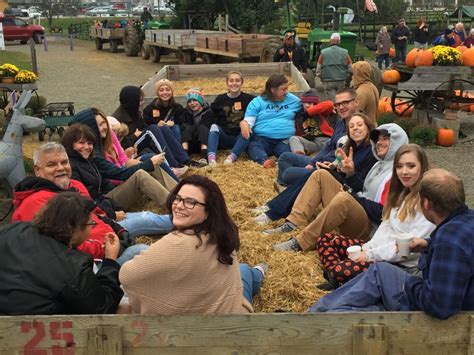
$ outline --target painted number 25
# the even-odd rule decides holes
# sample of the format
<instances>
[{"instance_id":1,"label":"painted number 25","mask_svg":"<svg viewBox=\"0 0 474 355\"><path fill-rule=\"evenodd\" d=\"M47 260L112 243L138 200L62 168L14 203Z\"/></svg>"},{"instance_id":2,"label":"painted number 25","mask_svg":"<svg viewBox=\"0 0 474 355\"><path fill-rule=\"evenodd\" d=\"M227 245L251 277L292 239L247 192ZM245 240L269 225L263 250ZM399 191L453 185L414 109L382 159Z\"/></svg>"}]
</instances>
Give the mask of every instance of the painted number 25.
<instances>
[{"instance_id":1,"label":"painted number 25","mask_svg":"<svg viewBox=\"0 0 474 355\"><path fill-rule=\"evenodd\" d=\"M26 342L23 348L25 355L74 355L74 337L72 333L68 332L62 332L62 329L72 329L74 324L70 321L59 322L57 321L47 323L49 326L49 334L46 333L46 327L44 322L38 321L25 321L21 323L21 333L27 333L34 332L34 333L30 340ZM58 344L52 345L48 348L41 348L38 344L45 338L51 341L59 341Z\"/></svg>"}]
</instances>

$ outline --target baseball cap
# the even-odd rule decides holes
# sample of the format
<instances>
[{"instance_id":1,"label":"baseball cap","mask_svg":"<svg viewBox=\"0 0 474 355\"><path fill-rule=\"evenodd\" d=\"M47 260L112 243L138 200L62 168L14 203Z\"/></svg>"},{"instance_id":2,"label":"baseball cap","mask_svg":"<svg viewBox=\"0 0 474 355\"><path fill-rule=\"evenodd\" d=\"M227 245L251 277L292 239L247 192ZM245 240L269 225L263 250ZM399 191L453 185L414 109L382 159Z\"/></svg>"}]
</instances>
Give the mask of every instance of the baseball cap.
<instances>
[{"instance_id":1,"label":"baseball cap","mask_svg":"<svg viewBox=\"0 0 474 355\"><path fill-rule=\"evenodd\" d=\"M390 133L385 129L375 129L371 131L370 136L371 142L372 140L375 144L377 141L379 136L382 135L388 137L390 137Z\"/></svg>"}]
</instances>

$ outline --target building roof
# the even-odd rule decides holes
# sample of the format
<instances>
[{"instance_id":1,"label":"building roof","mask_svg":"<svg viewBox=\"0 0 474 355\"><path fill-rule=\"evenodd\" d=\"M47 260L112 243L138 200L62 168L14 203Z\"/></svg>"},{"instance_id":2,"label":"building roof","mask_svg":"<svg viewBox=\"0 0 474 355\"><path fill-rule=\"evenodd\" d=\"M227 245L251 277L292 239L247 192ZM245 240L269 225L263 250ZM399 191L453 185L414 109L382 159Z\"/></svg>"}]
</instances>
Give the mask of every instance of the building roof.
<instances>
[{"instance_id":1,"label":"building roof","mask_svg":"<svg viewBox=\"0 0 474 355\"><path fill-rule=\"evenodd\" d=\"M462 17L467 17L473 19L474 17L474 6L467 5L463 5L456 9L453 13L449 15L449 18L458 18L459 15L459 11L462 11Z\"/></svg>"}]
</instances>

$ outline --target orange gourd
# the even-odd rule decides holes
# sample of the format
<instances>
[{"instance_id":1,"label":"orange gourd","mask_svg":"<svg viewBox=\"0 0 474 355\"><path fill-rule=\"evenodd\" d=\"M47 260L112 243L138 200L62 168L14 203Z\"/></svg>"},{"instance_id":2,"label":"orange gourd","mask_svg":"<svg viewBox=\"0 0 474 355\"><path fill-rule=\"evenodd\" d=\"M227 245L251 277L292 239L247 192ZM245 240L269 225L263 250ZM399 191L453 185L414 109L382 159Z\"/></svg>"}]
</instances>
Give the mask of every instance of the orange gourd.
<instances>
[{"instance_id":1,"label":"orange gourd","mask_svg":"<svg viewBox=\"0 0 474 355\"><path fill-rule=\"evenodd\" d=\"M399 82L400 80L400 73L396 70L386 70L383 74L383 82L387 84L395 84Z\"/></svg>"},{"instance_id":2,"label":"orange gourd","mask_svg":"<svg viewBox=\"0 0 474 355\"><path fill-rule=\"evenodd\" d=\"M395 50L394 48L390 48L389 50L389 54L390 58L394 58L395 56Z\"/></svg>"},{"instance_id":3,"label":"orange gourd","mask_svg":"<svg viewBox=\"0 0 474 355\"><path fill-rule=\"evenodd\" d=\"M416 67L421 66L432 66L433 62L433 55L431 51L427 50L419 49L416 54L415 65Z\"/></svg>"},{"instance_id":4,"label":"orange gourd","mask_svg":"<svg viewBox=\"0 0 474 355\"><path fill-rule=\"evenodd\" d=\"M409 52L408 53L406 56L405 64L409 67L413 68L416 67L416 60L418 49L414 48Z\"/></svg>"},{"instance_id":5,"label":"orange gourd","mask_svg":"<svg viewBox=\"0 0 474 355\"><path fill-rule=\"evenodd\" d=\"M468 66L474 66L474 47L472 47L467 49L462 53L462 57L463 65Z\"/></svg>"},{"instance_id":6,"label":"orange gourd","mask_svg":"<svg viewBox=\"0 0 474 355\"><path fill-rule=\"evenodd\" d=\"M459 46L455 48L462 53L464 53L464 51L468 49L467 47L462 45L463 46Z\"/></svg>"},{"instance_id":7,"label":"orange gourd","mask_svg":"<svg viewBox=\"0 0 474 355\"><path fill-rule=\"evenodd\" d=\"M453 145L455 141L455 131L451 129L445 128L441 128L439 129L438 129L436 141L438 145L445 147L449 147Z\"/></svg>"}]
</instances>

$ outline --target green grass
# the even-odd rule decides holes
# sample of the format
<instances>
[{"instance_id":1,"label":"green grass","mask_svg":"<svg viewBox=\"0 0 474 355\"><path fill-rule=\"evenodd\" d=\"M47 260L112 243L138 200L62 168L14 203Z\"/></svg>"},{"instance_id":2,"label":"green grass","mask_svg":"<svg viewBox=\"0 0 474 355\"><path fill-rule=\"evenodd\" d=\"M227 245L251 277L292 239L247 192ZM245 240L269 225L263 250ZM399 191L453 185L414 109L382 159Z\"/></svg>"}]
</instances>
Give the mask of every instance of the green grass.
<instances>
[{"instance_id":1,"label":"green grass","mask_svg":"<svg viewBox=\"0 0 474 355\"><path fill-rule=\"evenodd\" d=\"M32 70L32 65L30 56L24 53L12 51L2 51L0 55L1 60L0 62L13 64L15 65L21 69L28 70Z\"/></svg>"}]
</instances>

